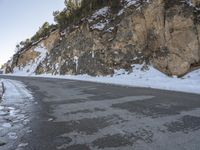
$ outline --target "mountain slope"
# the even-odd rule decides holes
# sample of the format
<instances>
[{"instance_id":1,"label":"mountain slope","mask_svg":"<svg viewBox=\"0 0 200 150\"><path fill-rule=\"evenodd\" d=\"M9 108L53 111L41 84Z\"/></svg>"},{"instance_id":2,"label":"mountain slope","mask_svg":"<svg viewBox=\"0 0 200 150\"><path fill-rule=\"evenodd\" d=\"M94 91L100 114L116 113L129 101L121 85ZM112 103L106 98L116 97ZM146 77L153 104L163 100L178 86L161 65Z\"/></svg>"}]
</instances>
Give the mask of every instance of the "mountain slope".
<instances>
[{"instance_id":1,"label":"mountain slope","mask_svg":"<svg viewBox=\"0 0 200 150\"><path fill-rule=\"evenodd\" d=\"M95 11L92 15L82 18L80 24L64 30L57 30L52 32L49 36L34 44L30 47L19 52L17 52L4 68L6 73L21 73L29 75L34 74L50 74L54 75L59 74L63 75L70 74L88 74L93 76L113 74L115 70L124 69L128 71L132 71L132 64L149 64L168 75L182 76L199 66L200 66L200 17L199 0L188 1L178 0L150 0L146 1L136 0L124 0L123 7L116 12L114 12L107 6Z\"/></svg>"}]
</instances>

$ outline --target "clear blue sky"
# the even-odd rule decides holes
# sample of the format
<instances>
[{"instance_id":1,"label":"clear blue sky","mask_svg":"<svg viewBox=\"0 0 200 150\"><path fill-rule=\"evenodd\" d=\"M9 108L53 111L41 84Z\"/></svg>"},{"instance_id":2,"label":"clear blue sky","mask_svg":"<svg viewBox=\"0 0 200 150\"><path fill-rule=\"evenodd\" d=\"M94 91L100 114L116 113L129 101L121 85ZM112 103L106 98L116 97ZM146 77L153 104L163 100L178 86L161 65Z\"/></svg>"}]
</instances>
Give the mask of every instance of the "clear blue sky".
<instances>
[{"instance_id":1,"label":"clear blue sky","mask_svg":"<svg viewBox=\"0 0 200 150\"><path fill-rule=\"evenodd\" d=\"M64 0L0 0L0 65L1 65L7 61L13 54L15 50L15 45L21 41L31 37L39 28L45 21L47 21L51 23L53 22L53 17L52 15L53 11L58 10L62 10L64 7Z\"/></svg>"}]
</instances>

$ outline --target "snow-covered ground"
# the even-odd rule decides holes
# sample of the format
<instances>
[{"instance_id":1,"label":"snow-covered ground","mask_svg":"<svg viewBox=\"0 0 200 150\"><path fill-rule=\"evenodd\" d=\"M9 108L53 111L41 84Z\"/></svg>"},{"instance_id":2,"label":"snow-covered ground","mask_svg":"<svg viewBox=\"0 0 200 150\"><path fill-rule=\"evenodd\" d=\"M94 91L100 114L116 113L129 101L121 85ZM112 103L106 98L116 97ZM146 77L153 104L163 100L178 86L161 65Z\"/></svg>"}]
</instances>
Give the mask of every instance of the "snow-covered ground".
<instances>
[{"instance_id":1,"label":"snow-covered ground","mask_svg":"<svg viewBox=\"0 0 200 150\"><path fill-rule=\"evenodd\" d=\"M20 82L11 80L4 79L2 80L5 86L5 93L4 93L2 102L0 104L0 143L4 145L5 146L1 146L0 150L5 150L10 149L11 146L21 137L31 132L30 128L26 125L28 124L30 120L30 116L28 111L30 110L31 105L30 105L33 100L33 96L32 96L30 91L27 90L25 85ZM27 143L20 143L17 147L25 147L25 144L27 145Z\"/></svg>"},{"instance_id":2,"label":"snow-covered ground","mask_svg":"<svg viewBox=\"0 0 200 150\"><path fill-rule=\"evenodd\" d=\"M63 75L65 76L57 75L51 75L47 74L39 75L32 75L30 76L43 77L57 78L68 79L96 82L104 83L121 85L125 86L140 87L145 87L159 89L170 90L175 91L179 91L191 93L195 93L200 94L200 69L192 72L188 74L181 78L174 77L170 77L162 73L154 68L150 66L149 65L147 70L142 69L143 65L134 65L133 68L133 72L129 73L122 69L120 70L116 70L114 75L112 76L102 76L94 77L87 75ZM22 74L19 72L15 72L17 73L13 75L27 76L29 74Z\"/></svg>"},{"instance_id":3,"label":"snow-covered ground","mask_svg":"<svg viewBox=\"0 0 200 150\"><path fill-rule=\"evenodd\" d=\"M3 95L3 90L4 92L3 88L3 84L1 80L0 78L0 103Z\"/></svg>"}]
</instances>

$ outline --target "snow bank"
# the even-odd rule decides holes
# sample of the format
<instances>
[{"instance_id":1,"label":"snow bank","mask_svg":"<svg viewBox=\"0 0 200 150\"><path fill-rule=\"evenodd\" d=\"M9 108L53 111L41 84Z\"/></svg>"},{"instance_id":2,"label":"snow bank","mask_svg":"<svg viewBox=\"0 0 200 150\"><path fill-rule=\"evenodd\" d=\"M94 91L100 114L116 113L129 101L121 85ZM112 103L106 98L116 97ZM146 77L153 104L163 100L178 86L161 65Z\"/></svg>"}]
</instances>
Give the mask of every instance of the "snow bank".
<instances>
[{"instance_id":1,"label":"snow bank","mask_svg":"<svg viewBox=\"0 0 200 150\"><path fill-rule=\"evenodd\" d=\"M86 81L96 82L103 83L114 84L126 86L137 87L143 87L159 89L170 90L175 91L179 91L191 93L195 93L200 94L200 69L192 72L181 78L167 76L154 68L152 66L148 66L148 70L143 70L143 65L133 65L133 72L129 73L122 69L120 70L116 70L114 75L112 76L104 76L92 77L88 75L63 75L65 76L58 75L51 75L47 74L39 75L33 75L31 76L42 77L59 78ZM23 74L23 76L27 76L27 74Z\"/></svg>"},{"instance_id":2,"label":"snow bank","mask_svg":"<svg viewBox=\"0 0 200 150\"><path fill-rule=\"evenodd\" d=\"M12 146L12 145L17 143L15 142L20 139L27 134L29 130L30 132L30 128L28 125L32 117L31 115L30 117L29 111L31 110L34 99L31 93L22 82L11 80L6 79L2 79L6 89L3 98L4 99L0 104L0 135L1 139L6 145L5 149ZM4 149L5 148L0 146L0 147Z\"/></svg>"},{"instance_id":3,"label":"snow bank","mask_svg":"<svg viewBox=\"0 0 200 150\"><path fill-rule=\"evenodd\" d=\"M54 76L57 78L72 79L76 80L89 81L96 82L113 84L129 86L136 87L144 87L167 90L178 91L200 94L200 69L192 72L182 78L173 77L169 77L150 66L148 70L146 70L142 71L142 65L135 65L135 67L133 67L133 72L129 73L122 69L115 72L114 76L97 77L93 77L86 75L76 75L78 76L73 75L59 76ZM42 75L42 77L51 77L53 76L47 75Z\"/></svg>"},{"instance_id":4,"label":"snow bank","mask_svg":"<svg viewBox=\"0 0 200 150\"><path fill-rule=\"evenodd\" d=\"M0 101L1 101L4 91L3 83L0 79Z\"/></svg>"},{"instance_id":5,"label":"snow bank","mask_svg":"<svg viewBox=\"0 0 200 150\"><path fill-rule=\"evenodd\" d=\"M21 101L23 102L29 99L29 100L33 100L33 98L32 93L26 88L26 84L25 86L22 82L12 80L4 79L3 80L6 90L5 94L5 98L7 99L7 102L10 101L16 100L16 104L17 103Z\"/></svg>"}]
</instances>

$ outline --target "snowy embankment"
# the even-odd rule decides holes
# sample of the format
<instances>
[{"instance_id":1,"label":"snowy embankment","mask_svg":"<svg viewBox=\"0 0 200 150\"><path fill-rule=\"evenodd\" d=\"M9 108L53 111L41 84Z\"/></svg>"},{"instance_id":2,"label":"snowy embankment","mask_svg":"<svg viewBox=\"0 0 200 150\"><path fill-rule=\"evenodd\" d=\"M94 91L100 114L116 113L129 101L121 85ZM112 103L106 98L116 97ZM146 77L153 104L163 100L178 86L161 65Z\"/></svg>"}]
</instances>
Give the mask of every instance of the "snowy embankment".
<instances>
[{"instance_id":1,"label":"snowy embankment","mask_svg":"<svg viewBox=\"0 0 200 150\"><path fill-rule=\"evenodd\" d=\"M181 78L174 77L170 77L162 73L154 68L150 66L149 66L147 70L142 69L143 65L134 65L133 68L133 72L129 73L122 69L120 70L116 70L114 75L112 76L102 76L94 77L87 75L63 75L65 76L57 75L51 75L47 74L39 75L33 75L33 74L30 76L43 77L57 78L68 79L86 81L105 83L112 84L135 87L145 87L159 89L177 91L179 91L191 93L195 93L200 94L200 69L192 72L188 74ZM19 72L15 72L14 76L28 76L28 74L26 74Z\"/></svg>"},{"instance_id":2,"label":"snowy embankment","mask_svg":"<svg viewBox=\"0 0 200 150\"><path fill-rule=\"evenodd\" d=\"M17 81L11 80L3 79L3 82L6 90L3 96L3 100L0 104L0 149L2 150L6 150L11 148L15 143L16 145L16 141L26 134L30 133L31 131L29 126L28 128L28 124L31 119L29 112L31 110L33 101L33 97L30 91L27 90L25 85L22 83ZM16 149L20 149L22 144L27 145L27 143L20 143L17 147Z\"/></svg>"},{"instance_id":3,"label":"snowy embankment","mask_svg":"<svg viewBox=\"0 0 200 150\"><path fill-rule=\"evenodd\" d=\"M0 79L0 103L3 96L4 90L4 86L2 81Z\"/></svg>"},{"instance_id":4,"label":"snowy embankment","mask_svg":"<svg viewBox=\"0 0 200 150\"><path fill-rule=\"evenodd\" d=\"M96 77L92 77L88 75L69 75L61 76L41 75L38 76L42 77L47 77L60 78L77 80L88 81L104 83L120 85L126 86L137 87L145 87L159 89L177 91L179 91L191 93L195 93L200 94L200 70L196 70L181 78L167 76L150 66L148 70L142 70L142 66L140 65L135 65L135 67L133 67L133 72L129 73L122 69L115 72L116 73L112 76L107 76L103 77L103 76Z\"/></svg>"}]
</instances>

